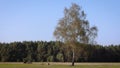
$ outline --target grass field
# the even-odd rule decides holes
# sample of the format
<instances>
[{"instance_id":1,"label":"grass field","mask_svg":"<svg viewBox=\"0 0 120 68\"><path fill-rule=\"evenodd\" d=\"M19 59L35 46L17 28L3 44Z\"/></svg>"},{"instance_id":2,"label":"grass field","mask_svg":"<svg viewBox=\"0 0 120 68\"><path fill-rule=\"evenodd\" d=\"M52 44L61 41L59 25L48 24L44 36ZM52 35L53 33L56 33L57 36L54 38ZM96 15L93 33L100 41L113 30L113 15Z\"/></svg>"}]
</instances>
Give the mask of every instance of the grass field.
<instances>
[{"instance_id":1,"label":"grass field","mask_svg":"<svg viewBox=\"0 0 120 68\"><path fill-rule=\"evenodd\" d=\"M47 65L47 63L37 63L29 64L15 63L0 63L0 68L120 68L120 63L76 63L76 65L75 66L71 66L70 63L50 63L50 65Z\"/></svg>"}]
</instances>

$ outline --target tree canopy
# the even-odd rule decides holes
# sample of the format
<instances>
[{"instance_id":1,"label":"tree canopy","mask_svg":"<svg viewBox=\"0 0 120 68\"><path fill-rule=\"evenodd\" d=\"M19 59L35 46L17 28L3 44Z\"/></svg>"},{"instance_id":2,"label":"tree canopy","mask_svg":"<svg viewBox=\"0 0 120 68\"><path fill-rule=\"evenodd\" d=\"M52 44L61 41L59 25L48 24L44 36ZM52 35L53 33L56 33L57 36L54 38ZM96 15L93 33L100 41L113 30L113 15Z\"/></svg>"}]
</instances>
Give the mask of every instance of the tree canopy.
<instances>
[{"instance_id":1,"label":"tree canopy","mask_svg":"<svg viewBox=\"0 0 120 68\"><path fill-rule=\"evenodd\" d=\"M72 52L70 49L69 52L67 46L64 46L62 42L56 41L52 41L48 42L44 41L23 41L25 42L20 42L4 43L0 43L0 62L45 62L49 61L54 62L70 62L72 58ZM75 57L78 56L78 59L75 59L76 62L120 62L120 45L110 45L106 46L100 45L81 44L79 43L77 47L77 49L79 49L82 51L79 51Z\"/></svg>"},{"instance_id":2,"label":"tree canopy","mask_svg":"<svg viewBox=\"0 0 120 68\"><path fill-rule=\"evenodd\" d=\"M90 27L88 20L86 20L86 15L79 5L73 3L71 7L69 9L67 8L64 9L64 17L60 19L56 28L54 32L54 36L57 37L55 38L65 43L70 42L68 43L72 42L71 43L75 42L84 43L91 43L97 35L97 27L93 26L94 27Z\"/></svg>"}]
</instances>

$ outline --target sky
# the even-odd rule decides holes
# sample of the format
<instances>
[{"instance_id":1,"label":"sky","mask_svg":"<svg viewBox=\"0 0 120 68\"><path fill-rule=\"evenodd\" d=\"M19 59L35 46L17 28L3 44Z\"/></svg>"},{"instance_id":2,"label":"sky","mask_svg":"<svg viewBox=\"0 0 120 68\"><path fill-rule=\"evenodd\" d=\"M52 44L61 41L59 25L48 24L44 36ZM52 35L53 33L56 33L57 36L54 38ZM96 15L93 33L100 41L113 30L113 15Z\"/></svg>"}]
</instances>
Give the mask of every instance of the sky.
<instances>
[{"instance_id":1,"label":"sky","mask_svg":"<svg viewBox=\"0 0 120 68\"><path fill-rule=\"evenodd\" d=\"M82 8L85 12L87 15L87 19L89 22L91 27L92 26L97 26L98 30L98 36L96 39L97 43L102 45L106 45L115 44L115 45L120 44L120 5L120 0L0 0L0 42L5 42L24 41L41 41L39 40L48 41L55 40L55 38L53 35L53 33L58 22L64 15L64 9L65 7L69 8L73 2L74 3L75 3L82 7Z\"/></svg>"}]
</instances>

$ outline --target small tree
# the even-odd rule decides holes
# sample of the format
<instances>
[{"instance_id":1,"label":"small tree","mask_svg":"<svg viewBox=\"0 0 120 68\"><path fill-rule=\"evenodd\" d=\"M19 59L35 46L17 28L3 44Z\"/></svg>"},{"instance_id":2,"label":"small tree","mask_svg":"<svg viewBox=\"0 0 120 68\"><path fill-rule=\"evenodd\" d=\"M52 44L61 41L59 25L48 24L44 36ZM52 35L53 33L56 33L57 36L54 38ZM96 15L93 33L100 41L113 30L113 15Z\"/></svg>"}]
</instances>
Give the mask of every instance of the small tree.
<instances>
[{"instance_id":1,"label":"small tree","mask_svg":"<svg viewBox=\"0 0 120 68\"><path fill-rule=\"evenodd\" d=\"M64 11L64 17L60 19L58 24L54 32L54 37L55 35L56 39L61 41L66 45L70 46L72 50L73 57L72 58L72 66L74 66L74 60L75 56L73 55L75 55L74 51L75 53L74 49L75 50L77 43L84 43L86 44L91 43L95 40L94 39L97 35L97 29L94 25L94 27L90 27L89 24L89 23L86 19L86 15L82 9L81 11L81 8L76 4L72 4L72 5L69 9L65 8Z\"/></svg>"},{"instance_id":2,"label":"small tree","mask_svg":"<svg viewBox=\"0 0 120 68\"><path fill-rule=\"evenodd\" d=\"M47 59L48 62L53 62L54 60L53 56L49 56Z\"/></svg>"},{"instance_id":3,"label":"small tree","mask_svg":"<svg viewBox=\"0 0 120 68\"><path fill-rule=\"evenodd\" d=\"M64 58L62 53L58 53L56 57L58 61L63 62L64 61L63 57Z\"/></svg>"}]
</instances>

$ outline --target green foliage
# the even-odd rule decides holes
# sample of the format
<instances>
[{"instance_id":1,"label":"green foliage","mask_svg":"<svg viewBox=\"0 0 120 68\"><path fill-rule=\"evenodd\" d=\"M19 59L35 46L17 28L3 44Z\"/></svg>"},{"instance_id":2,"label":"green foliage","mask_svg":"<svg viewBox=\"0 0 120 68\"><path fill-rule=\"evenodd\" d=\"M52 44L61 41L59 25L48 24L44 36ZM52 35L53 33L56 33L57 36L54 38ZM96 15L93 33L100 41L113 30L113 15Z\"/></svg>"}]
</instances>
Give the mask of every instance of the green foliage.
<instances>
[{"instance_id":1,"label":"green foliage","mask_svg":"<svg viewBox=\"0 0 120 68\"><path fill-rule=\"evenodd\" d=\"M72 58L71 55L72 57L72 51L69 51L69 47L63 46L65 45L61 42L57 41L52 41L48 42L44 41L34 41L36 42L30 41L26 41L22 42L14 42L7 44L9 43L0 43L0 62L33 62L31 61L38 62L43 62L41 61L45 62L50 61L57 62L59 61L70 62ZM95 45L85 44L77 43L77 49L76 47L75 52L76 56L74 56L79 58L74 60L77 62L120 62L120 45L107 45L109 46Z\"/></svg>"},{"instance_id":2,"label":"green foliage","mask_svg":"<svg viewBox=\"0 0 120 68\"><path fill-rule=\"evenodd\" d=\"M54 57L53 56L49 56L47 59L48 62L53 62L54 61Z\"/></svg>"},{"instance_id":3,"label":"green foliage","mask_svg":"<svg viewBox=\"0 0 120 68\"><path fill-rule=\"evenodd\" d=\"M58 61L63 62L64 60L63 54L62 53L58 53L56 58L57 58Z\"/></svg>"}]
</instances>

